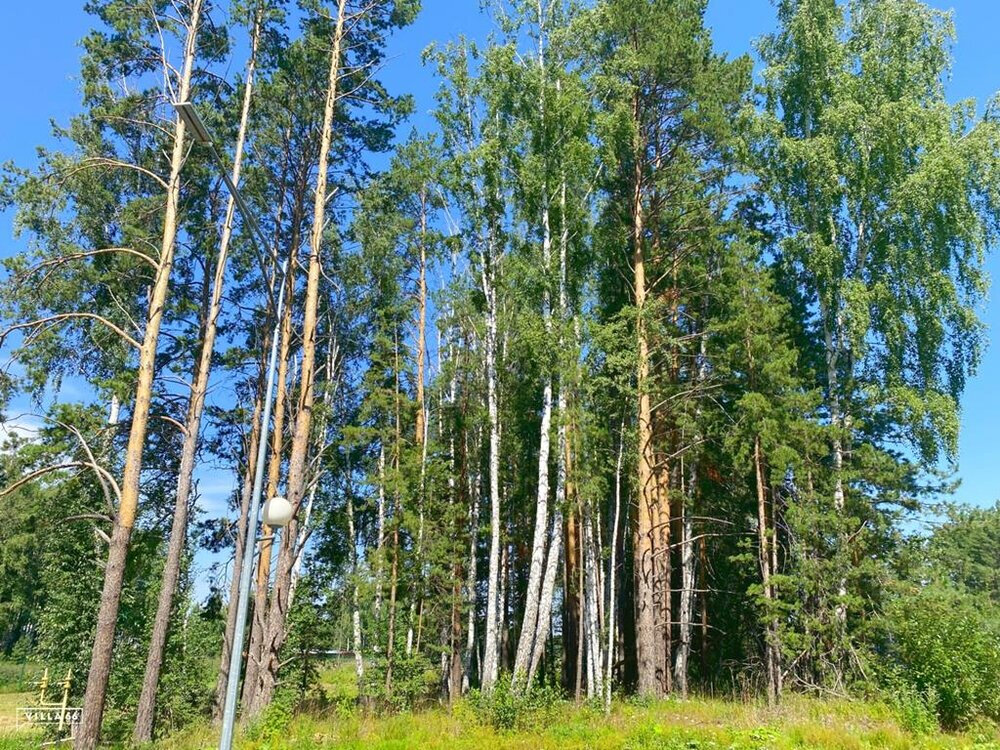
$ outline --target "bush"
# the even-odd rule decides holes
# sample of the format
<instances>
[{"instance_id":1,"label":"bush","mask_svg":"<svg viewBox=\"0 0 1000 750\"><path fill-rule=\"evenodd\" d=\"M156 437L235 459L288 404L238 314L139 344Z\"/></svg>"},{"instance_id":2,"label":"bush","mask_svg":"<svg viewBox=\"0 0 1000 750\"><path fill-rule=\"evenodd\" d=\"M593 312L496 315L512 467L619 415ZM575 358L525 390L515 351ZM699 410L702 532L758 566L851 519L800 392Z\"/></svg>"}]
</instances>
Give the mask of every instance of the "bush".
<instances>
[{"instance_id":1,"label":"bush","mask_svg":"<svg viewBox=\"0 0 1000 750\"><path fill-rule=\"evenodd\" d=\"M414 653L409 656L399 653L393 659L391 688L387 691L386 682L386 662L382 660L366 664L360 695L362 702L375 708L376 711L393 713L425 707L433 702L438 685L438 675L425 655Z\"/></svg>"},{"instance_id":2,"label":"bush","mask_svg":"<svg viewBox=\"0 0 1000 750\"><path fill-rule=\"evenodd\" d=\"M551 717L562 697L559 691L552 687L533 687L522 692L512 689L510 675L501 675L491 691L487 693L478 690L470 692L469 701L478 720L498 731L505 732L537 728Z\"/></svg>"},{"instance_id":3,"label":"bush","mask_svg":"<svg viewBox=\"0 0 1000 750\"><path fill-rule=\"evenodd\" d=\"M981 716L995 721L1000 720L1000 633L987 617L990 607L984 607L978 599L948 588L928 587L916 593L903 596L890 603L886 611L882 650L882 682L891 703L901 712L904 723L910 720L917 728L925 728L920 702L948 729L961 729Z\"/></svg>"},{"instance_id":4,"label":"bush","mask_svg":"<svg viewBox=\"0 0 1000 750\"><path fill-rule=\"evenodd\" d=\"M924 693L919 692L904 676L898 674L890 680L886 680L887 685L892 684L886 690L886 699L896 716L901 726L910 733L920 735L929 734L937 730L939 726L937 711L938 698L936 692L932 689Z\"/></svg>"},{"instance_id":5,"label":"bush","mask_svg":"<svg viewBox=\"0 0 1000 750\"><path fill-rule=\"evenodd\" d=\"M246 733L247 739L268 743L286 734L295 714L294 693L290 691L279 691L275 698L261 713L253 722Z\"/></svg>"}]
</instances>

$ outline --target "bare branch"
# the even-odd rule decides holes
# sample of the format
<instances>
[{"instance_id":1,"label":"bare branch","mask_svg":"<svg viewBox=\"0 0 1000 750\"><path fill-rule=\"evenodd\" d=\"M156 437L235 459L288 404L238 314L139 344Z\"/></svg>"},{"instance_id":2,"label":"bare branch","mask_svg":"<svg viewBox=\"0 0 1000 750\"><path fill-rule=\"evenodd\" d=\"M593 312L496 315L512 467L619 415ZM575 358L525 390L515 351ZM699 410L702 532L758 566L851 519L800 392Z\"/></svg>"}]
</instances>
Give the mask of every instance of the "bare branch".
<instances>
[{"instance_id":1,"label":"bare branch","mask_svg":"<svg viewBox=\"0 0 1000 750\"><path fill-rule=\"evenodd\" d=\"M80 161L80 167L83 168L90 166L99 166L114 167L134 170L146 175L156 181L164 190L168 190L168 183L163 177L156 173L139 165L124 161L107 157L90 157ZM78 170L73 170L68 174L71 174Z\"/></svg>"},{"instance_id":2,"label":"bare branch","mask_svg":"<svg viewBox=\"0 0 1000 750\"><path fill-rule=\"evenodd\" d=\"M53 315L27 322L12 325L0 333L0 345L2 345L7 336L17 330L32 328L54 322L60 322L65 320L82 318L94 320L104 325L136 349L141 349L141 344L135 339L118 326L104 317L95 313L85 312L71 312Z\"/></svg>"}]
</instances>

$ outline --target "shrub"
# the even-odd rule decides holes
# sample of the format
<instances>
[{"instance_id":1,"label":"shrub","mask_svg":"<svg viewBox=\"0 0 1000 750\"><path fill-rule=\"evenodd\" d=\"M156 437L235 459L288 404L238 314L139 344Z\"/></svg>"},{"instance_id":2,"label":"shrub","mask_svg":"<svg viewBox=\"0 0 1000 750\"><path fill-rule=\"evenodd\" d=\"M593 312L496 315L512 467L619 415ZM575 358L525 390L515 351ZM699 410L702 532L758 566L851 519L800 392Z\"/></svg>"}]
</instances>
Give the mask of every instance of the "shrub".
<instances>
[{"instance_id":1,"label":"shrub","mask_svg":"<svg viewBox=\"0 0 1000 750\"><path fill-rule=\"evenodd\" d=\"M247 730L246 735L248 739L268 743L285 734L290 726L295 714L294 695L291 691L279 691L272 702L268 704Z\"/></svg>"},{"instance_id":2,"label":"shrub","mask_svg":"<svg viewBox=\"0 0 1000 750\"><path fill-rule=\"evenodd\" d=\"M910 720L916 728L925 728L925 718L921 716L921 703L948 729L963 728L979 717L1000 720L1000 634L984 613L990 610L981 606L978 599L948 588L928 587L916 593L896 598L886 610L882 649L882 681L890 702L899 710L904 723Z\"/></svg>"},{"instance_id":3,"label":"shrub","mask_svg":"<svg viewBox=\"0 0 1000 750\"><path fill-rule=\"evenodd\" d=\"M552 715L562 696L558 690L549 686L538 686L522 691L512 689L510 675L501 675L490 692L471 691L469 701L478 720L498 731L505 732L537 728L547 721Z\"/></svg>"},{"instance_id":4,"label":"shrub","mask_svg":"<svg viewBox=\"0 0 1000 750\"><path fill-rule=\"evenodd\" d=\"M891 677L883 676L885 699L895 714L902 728L911 733L919 735L929 734L939 729L939 719L937 713L938 696L932 688L925 692L921 692L903 675L897 672Z\"/></svg>"},{"instance_id":5,"label":"shrub","mask_svg":"<svg viewBox=\"0 0 1000 750\"><path fill-rule=\"evenodd\" d=\"M437 687L438 676L427 657L416 652L409 656L399 653L393 658L391 687L387 691L386 680L386 664L385 660L375 661L366 666L360 693L361 700L379 712L392 713L411 710L427 706L433 702Z\"/></svg>"}]
</instances>

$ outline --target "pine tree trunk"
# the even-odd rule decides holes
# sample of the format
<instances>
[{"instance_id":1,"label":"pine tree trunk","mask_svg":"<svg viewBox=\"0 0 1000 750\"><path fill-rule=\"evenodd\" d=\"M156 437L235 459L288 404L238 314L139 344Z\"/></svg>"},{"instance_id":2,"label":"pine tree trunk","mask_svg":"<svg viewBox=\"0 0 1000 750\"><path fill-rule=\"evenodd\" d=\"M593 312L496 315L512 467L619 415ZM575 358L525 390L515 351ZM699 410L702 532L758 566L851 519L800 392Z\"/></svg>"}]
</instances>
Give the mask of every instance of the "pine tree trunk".
<instances>
[{"instance_id":1,"label":"pine tree trunk","mask_svg":"<svg viewBox=\"0 0 1000 750\"><path fill-rule=\"evenodd\" d=\"M161 323L166 303L173 262L177 227L177 213L180 185L180 173L184 160L184 123L178 118L175 125L170 174L166 193L161 249L149 303L145 332L139 356L138 373L130 433L125 455L119 507L114 522L85 693L80 724L74 742L75 750L93 750L98 743L110 674L117 620L122 592L128 547L138 508L140 477L155 371L155 360ZM188 100L202 1L193 0L187 26L183 63L178 89L180 100Z\"/></svg>"},{"instance_id":2,"label":"pine tree trunk","mask_svg":"<svg viewBox=\"0 0 1000 750\"><path fill-rule=\"evenodd\" d=\"M293 509L293 519L287 526L283 535L261 652L260 676L254 697L244 718L249 719L256 715L270 702L277 676L280 650L284 642L294 566L298 555L298 523L295 517L307 496L307 466L314 399L316 346L320 280L322 269L321 257L327 197L327 177L340 69L341 46L346 16L346 0L338 0L336 21L331 41L332 45L317 167L317 172L301 340L301 360L299 396L290 449L287 480L287 498Z\"/></svg>"},{"instance_id":3,"label":"pine tree trunk","mask_svg":"<svg viewBox=\"0 0 1000 750\"><path fill-rule=\"evenodd\" d=\"M294 256L290 261L284 286L277 293L287 295L281 322L281 337L275 397L273 408L274 418L271 435L271 444L265 500L278 494L283 453L284 419L286 408L287 385L292 331L292 310L294 306ZM261 539L254 593L250 638L246 658L244 682L241 697L242 708L245 712L252 698L252 688L256 683L262 656L262 649L270 580L273 539L279 531L264 524L261 528ZM298 248L301 202L304 194L299 192L292 215L291 248Z\"/></svg>"},{"instance_id":4,"label":"pine tree trunk","mask_svg":"<svg viewBox=\"0 0 1000 750\"><path fill-rule=\"evenodd\" d=\"M223 646L214 696L212 712L213 724L221 720L227 688L231 648L236 625L239 582L242 566L243 551L246 543L249 510L261 429L261 419L263 407L263 387L261 383L256 400L251 426L251 432L246 453L248 460L242 483L240 510L237 526L237 534L227 610L226 626L223 637Z\"/></svg>"},{"instance_id":5,"label":"pine tree trunk","mask_svg":"<svg viewBox=\"0 0 1000 750\"><path fill-rule=\"evenodd\" d=\"M638 456L637 468L638 524L635 553L636 591L636 637L639 695L655 696L664 694L663 673L665 662L663 634L658 627L660 619L656 611L663 605L658 599L657 554L666 554L666 550L657 550L654 542L661 519L654 467L651 406L649 388L650 367L646 325L643 319L645 312L646 289L642 199L642 180L638 161L633 184L632 206L633 280L636 314L637 357L636 386L638 396L637 413L637 434Z\"/></svg>"}]
</instances>

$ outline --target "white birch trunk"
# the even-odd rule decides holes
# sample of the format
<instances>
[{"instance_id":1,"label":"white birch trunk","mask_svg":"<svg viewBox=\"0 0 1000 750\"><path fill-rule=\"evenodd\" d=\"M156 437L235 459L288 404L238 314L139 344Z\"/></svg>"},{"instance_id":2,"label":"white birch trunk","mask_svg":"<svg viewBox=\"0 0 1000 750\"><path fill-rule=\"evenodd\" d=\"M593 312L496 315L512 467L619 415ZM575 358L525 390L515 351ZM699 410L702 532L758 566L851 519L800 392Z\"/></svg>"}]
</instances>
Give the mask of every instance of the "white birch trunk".
<instances>
[{"instance_id":1,"label":"white birch trunk","mask_svg":"<svg viewBox=\"0 0 1000 750\"><path fill-rule=\"evenodd\" d=\"M583 509L582 528L582 547L584 570L584 623L583 621L587 664L587 697L593 698L603 694L602 673L600 613L599 566L595 537L595 526L592 511L589 505Z\"/></svg>"},{"instance_id":2,"label":"white birch trunk","mask_svg":"<svg viewBox=\"0 0 1000 750\"><path fill-rule=\"evenodd\" d=\"M376 554L375 569L375 589L374 607L375 622L380 625L382 620L384 563L384 546L386 511L385 480L385 450L384 443L380 443L378 462L378 493ZM372 648L376 651L381 651L376 638Z\"/></svg>"},{"instance_id":3,"label":"white birch trunk","mask_svg":"<svg viewBox=\"0 0 1000 750\"><path fill-rule=\"evenodd\" d=\"M616 638L616 623L617 606L615 582L617 574L617 541L620 522L621 498L621 478L624 450L624 433L625 421L623 417L619 437L619 448L616 462L615 477L615 498L614 517L612 530L608 579L608 592L607 617L608 621L605 670L604 695L604 706L606 714L610 712L612 689L612 679L614 660L614 646Z\"/></svg>"},{"instance_id":4,"label":"white birch trunk","mask_svg":"<svg viewBox=\"0 0 1000 750\"><path fill-rule=\"evenodd\" d=\"M515 688L527 677L537 629L539 604L544 567L548 513L550 440L553 396L551 375L545 367L543 371L544 382L542 402L542 412L539 442L535 524L522 623L515 659L512 681ZM551 238L547 170L542 177L541 209L542 257L543 273L546 277L543 286L542 314L547 339L551 336L552 325L548 276L551 260ZM539 31L538 50L538 61L541 79L538 103L540 128L544 133L545 123L545 104L544 19L542 6L540 1L537 6Z\"/></svg>"},{"instance_id":5,"label":"white birch trunk","mask_svg":"<svg viewBox=\"0 0 1000 750\"><path fill-rule=\"evenodd\" d=\"M359 570L353 496L351 489L350 463L348 460L346 482L348 528L351 547L350 558L353 581L352 592L352 647L354 652L356 677L360 686L364 671L362 648L362 635L359 604Z\"/></svg>"},{"instance_id":6,"label":"white birch trunk","mask_svg":"<svg viewBox=\"0 0 1000 750\"><path fill-rule=\"evenodd\" d=\"M488 576L488 586L484 652L481 680L481 688L488 693L498 677L499 657L498 650L499 642L500 542L501 524L499 478L500 431L497 378L497 326L496 291L492 276L495 269L486 269L486 263L493 261L491 248L489 261L484 260L482 275L483 290L486 297L486 325L485 348L488 408L489 422L489 469L491 524Z\"/></svg>"},{"instance_id":7,"label":"white birch trunk","mask_svg":"<svg viewBox=\"0 0 1000 750\"><path fill-rule=\"evenodd\" d=\"M475 653L476 637L476 593L475 588L477 577L477 552L480 506L479 498L480 482L475 472L470 472L468 479L469 485L468 490L470 501L469 519L470 531L470 539L469 562L464 594L468 610L467 617L467 636L466 645L463 661L463 674L462 691L467 692L470 688L473 657ZM469 455L468 437L466 433L466 455Z\"/></svg>"}]
</instances>

